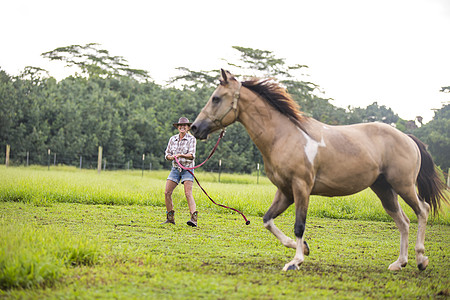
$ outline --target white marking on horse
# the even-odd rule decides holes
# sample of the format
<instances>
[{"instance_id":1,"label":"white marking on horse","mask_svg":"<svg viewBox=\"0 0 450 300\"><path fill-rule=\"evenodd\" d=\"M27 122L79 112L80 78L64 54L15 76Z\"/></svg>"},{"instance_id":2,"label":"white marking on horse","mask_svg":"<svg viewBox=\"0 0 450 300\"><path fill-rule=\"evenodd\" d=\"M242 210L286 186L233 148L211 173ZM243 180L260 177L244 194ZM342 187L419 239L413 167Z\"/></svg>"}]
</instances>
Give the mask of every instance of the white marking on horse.
<instances>
[{"instance_id":1,"label":"white marking on horse","mask_svg":"<svg viewBox=\"0 0 450 300\"><path fill-rule=\"evenodd\" d=\"M301 133L302 133L306 140L306 144L304 147L305 153L310 163L313 164L315 158L318 152L318 147L327 147L322 136L320 143L316 141L299 128L298 128Z\"/></svg>"}]
</instances>

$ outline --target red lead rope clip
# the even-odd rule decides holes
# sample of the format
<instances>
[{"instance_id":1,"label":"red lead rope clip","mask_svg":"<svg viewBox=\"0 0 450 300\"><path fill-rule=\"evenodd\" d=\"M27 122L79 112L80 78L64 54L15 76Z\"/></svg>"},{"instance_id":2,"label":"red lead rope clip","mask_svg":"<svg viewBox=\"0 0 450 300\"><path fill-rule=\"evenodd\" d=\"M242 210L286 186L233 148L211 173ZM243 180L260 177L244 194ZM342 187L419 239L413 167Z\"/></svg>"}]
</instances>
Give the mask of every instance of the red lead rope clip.
<instances>
[{"instance_id":1,"label":"red lead rope clip","mask_svg":"<svg viewBox=\"0 0 450 300\"><path fill-rule=\"evenodd\" d=\"M205 190L200 184L198 180L191 170L195 169L201 166L212 157L225 133L225 129L224 131L223 129L219 136L218 140L215 146L205 161L198 165L193 167L187 168L189 167L184 167L179 161L177 157L174 157L176 162L180 168L187 171L191 174L192 174L196 182L201 189L204 193L210 200L212 202L215 204L224 208L230 209L238 213L244 218L246 226L250 224L250 222L242 212L234 208L230 207L217 203L209 196Z\"/></svg>"}]
</instances>

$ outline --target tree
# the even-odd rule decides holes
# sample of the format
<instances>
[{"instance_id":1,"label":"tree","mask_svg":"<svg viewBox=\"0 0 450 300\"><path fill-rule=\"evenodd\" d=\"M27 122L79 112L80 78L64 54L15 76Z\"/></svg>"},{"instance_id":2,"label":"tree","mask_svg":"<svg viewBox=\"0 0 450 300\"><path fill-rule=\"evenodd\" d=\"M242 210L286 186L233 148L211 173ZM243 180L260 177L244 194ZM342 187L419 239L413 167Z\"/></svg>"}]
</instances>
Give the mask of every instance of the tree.
<instances>
[{"instance_id":1,"label":"tree","mask_svg":"<svg viewBox=\"0 0 450 300\"><path fill-rule=\"evenodd\" d=\"M255 70L261 72L263 77L277 77L281 75L290 76L285 66L285 59L276 58L274 54L270 51L236 46L231 47L240 52L240 62L236 63L228 62L229 65L239 68L241 70Z\"/></svg>"},{"instance_id":2,"label":"tree","mask_svg":"<svg viewBox=\"0 0 450 300\"><path fill-rule=\"evenodd\" d=\"M182 87L186 89L193 90L193 91L205 88L211 88L215 86L220 70L204 71L194 71L184 67L178 67L177 70L184 74L172 77L169 81L169 84L173 84L181 82Z\"/></svg>"},{"instance_id":3,"label":"tree","mask_svg":"<svg viewBox=\"0 0 450 300\"><path fill-rule=\"evenodd\" d=\"M399 119L400 119L398 115L393 112L391 108L389 108L384 105L379 106L377 102L373 102L373 103L369 105L365 108L361 108L357 107L355 108L349 107L350 117L352 121L351 123L368 122L382 122L388 124L396 124Z\"/></svg>"},{"instance_id":4,"label":"tree","mask_svg":"<svg viewBox=\"0 0 450 300\"><path fill-rule=\"evenodd\" d=\"M18 77L10 77L3 87L8 87L14 90L6 94L4 101L7 102L9 113L0 117L9 120L9 126L5 128L1 128L1 132L0 136L4 136L6 140L11 146L11 150L15 153L14 161L25 160L27 151L34 153L30 158L32 162L41 163L46 156L48 147L47 140L51 129L47 121L45 113L46 101L48 100L47 91L52 89L55 82L53 78L39 77L45 73L41 68L27 67Z\"/></svg>"},{"instance_id":5,"label":"tree","mask_svg":"<svg viewBox=\"0 0 450 300\"><path fill-rule=\"evenodd\" d=\"M108 51L100 48L100 44L94 43L90 43L85 45L73 45L62 47L60 47L48 52L43 53L40 55L53 61L53 60L65 62L67 67L77 66L83 74L90 76L88 77L97 76L104 78L109 77L131 77L131 78L148 80L150 77L147 71L139 69L132 69L128 64L127 60L120 56L111 56Z\"/></svg>"},{"instance_id":6,"label":"tree","mask_svg":"<svg viewBox=\"0 0 450 300\"><path fill-rule=\"evenodd\" d=\"M428 145L428 148L433 157L436 164L446 171L450 166L450 118L450 104L446 104L440 109L435 111L435 114L433 120L413 131L413 134L417 136L421 140Z\"/></svg>"}]
</instances>

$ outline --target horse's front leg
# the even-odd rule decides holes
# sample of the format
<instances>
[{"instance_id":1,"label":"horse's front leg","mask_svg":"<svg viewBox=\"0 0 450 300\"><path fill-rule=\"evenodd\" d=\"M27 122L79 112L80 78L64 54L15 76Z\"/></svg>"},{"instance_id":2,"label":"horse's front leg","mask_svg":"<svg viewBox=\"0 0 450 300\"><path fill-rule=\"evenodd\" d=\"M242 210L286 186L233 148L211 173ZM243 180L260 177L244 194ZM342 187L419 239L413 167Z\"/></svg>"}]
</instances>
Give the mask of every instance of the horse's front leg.
<instances>
[{"instance_id":1,"label":"horse's front leg","mask_svg":"<svg viewBox=\"0 0 450 300\"><path fill-rule=\"evenodd\" d=\"M268 229L271 233L276 236L285 247L296 249L296 242L287 236L280 230L276 227L274 223L274 219L282 213L293 203L293 199L288 199L279 188L275 195L275 197L269 209L266 213L263 218L264 225L266 229Z\"/></svg>"},{"instance_id":2,"label":"horse's front leg","mask_svg":"<svg viewBox=\"0 0 450 300\"><path fill-rule=\"evenodd\" d=\"M308 245L304 242L304 234L306 222L306 218L309 201L309 194L306 195L301 189L297 193L295 200L296 212L296 219L294 227L294 231L296 238L296 253L292 261L288 263L284 266L283 271L292 270L298 270L300 266L304 260L304 254L309 253Z\"/></svg>"},{"instance_id":3,"label":"horse's front leg","mask_svg":"<svg viewBox=\"0 0 450 300\"><path fill-rule=\"evenodd\" d=\"M273 235L278 238L283 245L289 248L297 249L297 242L285 235L281 230L276 227L274 223L274 219L287 209L293 202L293 200L288 198L278 189L276 193L275 197L271 206L263 218L265 228L269 230ZM309 248L305 241L304 254L309 256Z\"/></svg>"}]
</instances>

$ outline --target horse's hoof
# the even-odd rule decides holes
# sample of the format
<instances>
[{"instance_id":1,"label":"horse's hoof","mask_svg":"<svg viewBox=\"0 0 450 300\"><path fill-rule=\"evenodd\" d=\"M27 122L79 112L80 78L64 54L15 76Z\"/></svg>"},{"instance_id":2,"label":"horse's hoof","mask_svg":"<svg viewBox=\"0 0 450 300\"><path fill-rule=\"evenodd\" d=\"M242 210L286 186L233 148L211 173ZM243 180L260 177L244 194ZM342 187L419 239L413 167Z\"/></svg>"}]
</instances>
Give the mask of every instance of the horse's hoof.
<instances>
[{"instance_id":1,"label":"horse's hoof","mask_svg":"<svg viewBox=\"0 0 450 300\"><path fill-rule=\"evenodd\" d=\"M304 246L303 251L304 255L308 256L310 253L309 245L308 245L306 241L304 241Z\"/></svg>"},{"instance_id":2,"label":"horse's hoof","mask_svg":"<svg viewBox=\"0 0 450 300\"><path fill-rule=\"evenodd\" d=\"M295 270L299 270L300 269L300 265L303 263L295 260L294 260L288 263L284 266L283 271Z\"/></svg>"},{"instance_id":3,"label":"horse's hoof","mask_svg":"<svg viewBox=\"0 0 450 300\"><path fill-rule=\"evenodd\" d=\"M424 258L423 262L418 264L418 268L420 271L424 271L427 268L429 261L427 257L424 257Z\"/></svg>"},{"instance_id":4,"label":"horse's hoof","mask_svg":"<svg viewBox=\"0 0 450 300\"><path fill-rule=\"evenodd\" d=\"M391 271L398 271L402 270L402 266L397 262L392 263L388 268Z\"/></svg>"},{"instance_id":5,"label":"horse's hoof","mask_svg":"<svg viewBox=\"0 0 450 300\"><path fill-rule=\"evenodd\" d=\"M293 264L294 265L289 265L287 269L286 270L286 271L293 270L298 270L298 267L297 266Z\"/></svg>"}]
</instances>

